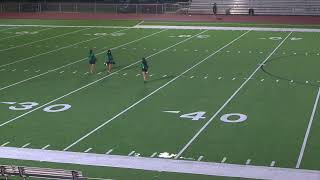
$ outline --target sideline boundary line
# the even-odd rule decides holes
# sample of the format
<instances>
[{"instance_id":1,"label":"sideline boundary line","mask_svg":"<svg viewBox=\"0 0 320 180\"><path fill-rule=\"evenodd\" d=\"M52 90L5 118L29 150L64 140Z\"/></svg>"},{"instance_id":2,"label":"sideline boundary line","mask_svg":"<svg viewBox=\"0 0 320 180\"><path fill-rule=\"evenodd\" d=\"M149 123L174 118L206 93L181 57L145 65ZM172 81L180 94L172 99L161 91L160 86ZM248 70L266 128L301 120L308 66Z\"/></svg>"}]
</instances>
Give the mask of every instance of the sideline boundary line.
<instances>
[{"instance_id":1,"label":"sideline boundary line","mask_svg":"<svg viewBox=\"0 0 320 180\"><path fill-rule=\"evenodd\" d=\"M39 77L40 77L49 73L52 72L62 69L69 66L85 60L88 58L86 57L81 59L80 59L70 63L64 65L54 69L46 71L46 72L39 74L23 80L17 82L10 85L8 85L4 87L0 87L0 91L11 87L22 83L33 79ZM116 49L117 49L123 46L136 42L149 37L162 32L167 30L162 30L154 33L140 38L126 43L109 49L113 50ZM97 55L103 54L107 51L105 50L101 52L96 54ZM101 48L104 49L106 48Z\"/></svg>"},{"instance_id":2,"label":"sideline boundary line","mask_svg":"<svg viewBox=\"0 0 320 180\"><path fill-rule=\"evenodd\" d=\"M105 79L108 77L118 73L119 72L132 66L140 62L140 60L137 61L116 71L110 74L96 80L83 86L72 91L64 95L57 98L29 111L11 119L5 122L0 124L0 128L1 127L16 120L29 114L50 104L64 98L77 92L92 85ZM183 40L159 51L145 58L149 58L165 51L188 40L199 35L200 34L207 31L203 31L203 32L197 34L193 36Z\"/></svg>"},{"instance_id":3,"label":"sideline boundary line","mask_svg":"<svg viewBox=\"0 0 320 180\"><path fill-rule=\"evenodd\" d=\"M246 31L246 32L234 39L230 42L226 44L225 45L209 55L197 63L186 70L166 83L150 93L148 95L137 101L130 106L123 110L119 113L108 120L106 121L102 124L88 133L77 140L64 149L64 151L68 150L69 149L80 142L81 141L100 129L118 117L125 113L129 110L134 107L138 104L151 96L160 90L176 80L185 74L205 61L221 51L222 50L235 42L245 35L251 31ZM201 33L207 32L207 30L206 30Z\"/></svg>"},{"instance_id":4,"label":"sideline boundary line","mask_svg":"<svg viewBox=\"0 0 320 180\"><path fill-rule=\"evenodd\" d=\"M160 29L164 28L169 29L174 29L193 30L201 29L212 30L220 30L239 31L245 31L249 30L254 31L261 31L280 32L320 32L320 29L314 29L294 28L273 28L253 27L222 27L202 26L170 26L152 25L138 25L133 28L155 29Z\"/></svg>"},{"instance_id":5,"label":"sideline boundary line","mask_svg":"<svg viewBox=\"0 0 320 180\"><path fill-rule=\"evenodd\" d=\"M288 26L295 28L313 26L319 26L320 29L320 27L319 25L305 24L307 25L299 24L281 24L263 23L259 23L260 27L261 25L266 26ZM224 25L228 25L232 24L236 25L243 25L243 24L248 25L244 27L248 27L253 26L258 24L248 22L242 23L244 22L234 22L236 23L228 22L218 22L218 24L223 26ZM205 22L199 22L197 21L185 22L186 21L182 22L188 24L188 26L191 25L191 26L196 25L198 26L199 24L204 25L208 24L209 25L215 24L215 22L209 22L211 21ZM157 25L160 24L173 24L173 25L177 23L178 22L172 21L163 21L157 22L156 20ZM147 25L153 25L155 24L154 22L156 21L148 21L144 23ZM242 27L244 26L240 26Z\"/></svg>"},{"instance_id":6,"label":"sideline boundary line","mask_svg":"<svg viewBox=\"0 0 320 180\"><path fill-rule=\"evenodd\" d=\"M306 132L303 143L301 147L300 153L298 159L296 166L296 168L300 168L301 162L302 161L305 149L308 139L311 129L315 114L315 112L316 112L319 99L320 93L320 89L319 87L318 91L315 101L312 112L310 118Z\"/></svg>"},{"instance_id":7,"label":"sideline boundary line","mask_svg":"<svg viewBox=\"0 0 320 180\"><path fill-rule=\"evenodd\" d=\"M114 155L98 154L90 153L72 152L48 150L43 150L23 148L0 147L0 158L25 160L41 162L72 164L106 167L124 168L145 170L152 171L158 171L206 175L215 176L234 177L256 179L266 179L281 180L285 179L296 180L306 179L311 180L320 180L320 171L315 170L293 169L287 168L271 167L247 165L239 165L235 164L219 163L195 161L179 160L155 158L139 157Z\"/></svg>"},{"instance_id":8,"label":"sideline boundary line","mask_svg":"<svg viewBox=\"0 0 320 180\"><path fill-rule=\"evenodd\" d=\"M267 57L264 61L260 63L260 64L253 72L241 85L230 97L216 112L205 124L205 125L201 127L201 128L177 154L174 159L176 159L180 157L181 155L193 142L207 127L220 112L226 107L229 103L238 93L247 83L255 74L260 68L278 49L288 38L292 33L291 31L282 41L282 42L278 44L278 45Z\"/></svg>"},{"instance_id":9,"label":"sideline boundary line","mask_svg":"<svg viewBox=\"0 0 320 180\"><path fill-rule=\"evenodd\" d=\"M320 32L320 29L302 28L277 28L257 27L233 27L213 26L173 26L153 25L145 25L125 26L75 26L55 25L16 25L0 24L0 27L58 27L80 27L84 28L88 27L95 28L126 28L147 29L178 29L185 30L220 30L241 31L249 31L247 30L256 31L261 31L280 32Z\"/></svg>"}]
</instances>

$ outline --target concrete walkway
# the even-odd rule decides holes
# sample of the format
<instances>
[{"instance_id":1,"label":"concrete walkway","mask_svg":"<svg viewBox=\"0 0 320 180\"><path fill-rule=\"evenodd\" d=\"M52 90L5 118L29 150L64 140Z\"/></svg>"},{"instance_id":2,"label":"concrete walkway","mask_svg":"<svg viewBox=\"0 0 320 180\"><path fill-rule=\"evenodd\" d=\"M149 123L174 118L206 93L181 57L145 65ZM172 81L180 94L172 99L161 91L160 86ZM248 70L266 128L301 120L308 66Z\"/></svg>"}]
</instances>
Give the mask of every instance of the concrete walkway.
<instances>
[{"instance_id":1,"label":"concrete walkway","mask_svg":"<svg viewBox=\"0 0 320 180\"><path fill-rule=\"evenodd\" d=\"M55 163L61 163L85 165L98 166L113 167L145 170L183 173L209 175L216 176L235 177L261 179L290 180L320 180L320 171L311 170L295 169L272 167L255 166L247 165L241 165L218 163L193 161L151 158L138 157L111 155L73 152L61 151L45 150L21 148L5 147L0 147L0 158L50 162Z\"/></svg>"}]
</instances>

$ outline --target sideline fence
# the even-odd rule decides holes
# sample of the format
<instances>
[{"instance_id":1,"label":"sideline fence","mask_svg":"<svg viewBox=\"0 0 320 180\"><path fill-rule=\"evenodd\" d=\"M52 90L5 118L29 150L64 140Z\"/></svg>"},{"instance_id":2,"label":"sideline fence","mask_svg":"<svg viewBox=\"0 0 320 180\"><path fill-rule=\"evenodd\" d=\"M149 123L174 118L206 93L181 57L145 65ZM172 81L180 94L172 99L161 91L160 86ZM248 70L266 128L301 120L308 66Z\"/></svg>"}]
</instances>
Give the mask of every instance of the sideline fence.
<instances>
[{"instance_id":1,"label":"sideline fence","mask_svg":"<svg viewBox=\"0 0 320 180\"><path fill-rule=\"evenodd\" d=\"M15 3L0 3L0 13L11 12L34 12L38 13L45 12L71 13L118 13L126 13L147 14L156 14L173 13L177 13L181 9L189 7L189 3L175 3L153 4L115 4L93 3Z\"/></svg>"}]
</instances>

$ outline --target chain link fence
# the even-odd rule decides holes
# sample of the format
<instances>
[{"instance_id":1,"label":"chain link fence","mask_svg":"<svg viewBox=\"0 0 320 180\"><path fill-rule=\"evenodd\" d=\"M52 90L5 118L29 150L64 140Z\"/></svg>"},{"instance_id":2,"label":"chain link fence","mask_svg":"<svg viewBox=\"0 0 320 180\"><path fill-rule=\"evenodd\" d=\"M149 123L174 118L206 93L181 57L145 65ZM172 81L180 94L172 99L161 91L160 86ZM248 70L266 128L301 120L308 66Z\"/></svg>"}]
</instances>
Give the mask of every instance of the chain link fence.
<instances>
[{"instance_id":1,"label":"chain link fence","mask_svg":"<svg viewBox=\"0 0 320 180\"><path fill-rule=\"evenodd\" d=\"M189 3L175 3L153 4L115 4L93 3L0 3L0 13L11 12L35 12L39 13L43 12L74 13L117 13L126 13L147 14L157 14L174 13L178 13L187 7Z\"/></svg>"}]
</instances>

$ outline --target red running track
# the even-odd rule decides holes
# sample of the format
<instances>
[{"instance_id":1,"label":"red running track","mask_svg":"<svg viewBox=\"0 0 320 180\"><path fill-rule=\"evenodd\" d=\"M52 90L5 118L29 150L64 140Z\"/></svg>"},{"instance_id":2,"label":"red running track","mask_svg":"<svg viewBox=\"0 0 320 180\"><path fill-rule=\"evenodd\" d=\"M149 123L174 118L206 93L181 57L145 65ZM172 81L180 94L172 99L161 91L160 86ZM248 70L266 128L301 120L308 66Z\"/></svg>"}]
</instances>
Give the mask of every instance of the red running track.
<instances>
[{"instance_id":1,"label":"red running track","mask_svg":"<svg viewBox=\"0 0 320 180\"><path fill-rule=\"evenodd\" d=\"M78 19L91 19L104 20L108 19L113 20L151 20L174 21L203 22L231 22L236 23L241 22L252 23L287 24L310 24L314 25L319 24L320 26L320 16L256 16L234 15L221 15L216 18L211 15L196 15L188 16L190 15L172 14L125 14L103 13L0 13L0 19L69 19L73 20Z\"/></svg>"}]
</instances>

